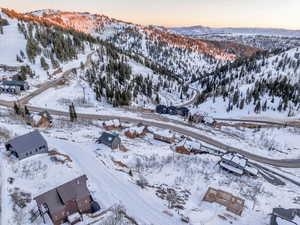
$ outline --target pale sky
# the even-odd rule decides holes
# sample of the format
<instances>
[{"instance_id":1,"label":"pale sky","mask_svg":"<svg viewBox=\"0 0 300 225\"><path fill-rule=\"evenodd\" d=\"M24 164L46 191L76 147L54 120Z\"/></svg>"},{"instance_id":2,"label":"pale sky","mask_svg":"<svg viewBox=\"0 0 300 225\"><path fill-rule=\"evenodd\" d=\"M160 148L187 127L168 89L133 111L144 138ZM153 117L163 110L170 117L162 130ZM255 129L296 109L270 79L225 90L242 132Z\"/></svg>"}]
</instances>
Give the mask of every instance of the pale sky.
<instances>
[{"instance_id":1,"label":"pale sky","mask_svg":"<svg viewBox=\"0 0 300 225\"><path fill-rule=\"evenodd\" d=\"M300 0L0 0L0 7L14 9L21 12L48 8L69 11L84 11L102 14L129 22L147 25L180 26L201 25L215 27L254 27L277 28L300 29Z\"/></svg>"}]
</instances>

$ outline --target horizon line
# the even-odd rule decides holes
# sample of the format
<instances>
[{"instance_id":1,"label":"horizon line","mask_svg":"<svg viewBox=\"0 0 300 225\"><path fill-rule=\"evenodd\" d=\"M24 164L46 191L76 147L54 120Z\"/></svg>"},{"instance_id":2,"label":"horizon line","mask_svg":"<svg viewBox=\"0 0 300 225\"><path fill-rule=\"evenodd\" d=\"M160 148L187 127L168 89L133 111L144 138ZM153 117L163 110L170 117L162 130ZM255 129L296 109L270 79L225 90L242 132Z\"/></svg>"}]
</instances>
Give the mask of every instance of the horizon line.
<instances>
[{"instance_id":1,"label":"horizon line","mask_svg":"<svg viewBox=\"0 0 300 225\"><path fill-rule=\"evenodd\" d=\"M258 27L252 26L254 27L248 26L229 26L231 25L225 26L217 26L219 25L213 26L208 26L200 24L194 24L176 25L172 25L172 26L160 24L142 23L133 22L124 20L125 19L119 19L100 12L95 12L75 10L62 10L55 8L47 8L30 10L26 10L18 11L12 8L8 8L0 7L0 9L8 9L13 10L17 12L21 12L22 14L27 13L31 13L37 11L50 10L64 12L83 13L96 14L106 16L113 19L119 20L124 22L131 23L138 25L147 26L154 26L168 28L180 28L201 27L209 28L224 29L266 29L281 30L300 31L300 27L298 28L277 27L270 27L256 26Z\"/></svg>"}]
</instances>

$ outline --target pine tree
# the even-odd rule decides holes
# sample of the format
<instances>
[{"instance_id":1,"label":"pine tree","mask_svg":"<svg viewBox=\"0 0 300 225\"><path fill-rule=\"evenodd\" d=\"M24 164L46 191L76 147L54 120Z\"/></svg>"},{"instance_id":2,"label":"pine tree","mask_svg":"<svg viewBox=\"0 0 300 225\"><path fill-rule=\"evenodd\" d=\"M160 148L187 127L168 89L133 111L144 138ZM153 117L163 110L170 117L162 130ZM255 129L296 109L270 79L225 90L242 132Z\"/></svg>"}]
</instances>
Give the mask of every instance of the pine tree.
<instances>
[{"instance_id":1,"label":"pine tree","mask_svg":"<svg viewBox=\"0 0 300 225\"><path fill-rule=\"evenodd\" d=\"M160 103L160 99L158 94L157 93L155 100L155 102L158 106Z\"/></svg>"},{"instance_id":2,"label":"pine tree","mask_svg":"<svg viewBox=\"0 0 300 225\"><path fill-rule=\"evenodd\" d=\"M16 115L19 115L20 114L20 110L19 107L15 101L14 103L14 110Z\"/></svg>"},{"instance_id":3,"label":"pine tree","mask_svg":"<svg viewBox=\"0 0 300 225\"><path fill-rule=\"evenodd\" d=\"M40 63L42 68L46 71L49 70L49 66L46 61L44 57L42 56L40 59Z\"/></svg>"},{"instance_id":4,"label":"pine tree","mask_svg":"<svg viewBox=\"0 0 300 225\"><path fill-rule=\"evenodd\" d=\"M261 108L261 105L260 100L259 100L256 105L254 110L256 113L260 112Z\"/></svg>"},{"instance_id":5,"label":"pine tree","mask_svg":"<svg viewBox=\"0 0 300 225\"><path fill-rule=\"evenodd\" d=\"M74 116L72 111L72 107L73 106L69 105L69 111L70 121L73 122L74 122Z\"/></svg>"},{"instance_id":6,"label":"pine tree","mask_svg":"<svg viewBox=\"0 0 300 225\"><path fill-rule=\"evenodd\" d=\"M243 110L245 102L245 101L246 100L242 99L239 106L240 109Z\"/></svg>"},{"instance_id":7,"label":"pine tree","mask_svg":"<svg viewBox=\"0 0 300 225\"><path fill-rule=\"evenodd\" d=\"M74 104L72 102L71 106L73 117L73 121L76 121L77 119L77 113L76 113Z\"/></svg>"},{"instance_id":8,"label":"pine tree","mask_svg":"<svg viewBox=\"0 0 300 225\"><path fill-rule=\"evenodd\" d=\"M26 116L27 114L27 116L31 114L30 113L26 105L25 104L24 111Z\"/></svg>"},{"instance_id":9,"label":"pine tree","mask_svg":"<svg viewBox=\"0 0 300 225\"><path fill-rule=\"evenodd\" d=\"M266 100L263 105L262 110L262 111L266 111L267 107L267 100Z\"/></svg>"}]
</instances>

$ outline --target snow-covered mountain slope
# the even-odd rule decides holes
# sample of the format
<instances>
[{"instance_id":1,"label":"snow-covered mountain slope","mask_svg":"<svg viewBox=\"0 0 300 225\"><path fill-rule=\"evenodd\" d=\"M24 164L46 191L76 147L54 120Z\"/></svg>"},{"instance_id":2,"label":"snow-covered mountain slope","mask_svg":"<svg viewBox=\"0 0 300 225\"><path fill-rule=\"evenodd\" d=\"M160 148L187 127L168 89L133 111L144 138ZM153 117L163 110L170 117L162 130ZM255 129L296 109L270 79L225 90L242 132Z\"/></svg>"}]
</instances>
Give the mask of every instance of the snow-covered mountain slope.
<instances>
[{"instance_id":1,"label":"snow-covered mountain slope","mask_svg":"<svg viewBox=\"0 0 300 225\"><path fill-rule=\"evenodd\" d=\"M38 23L22 21L17 18L11 17L4 12L0 12L0 17L6 20L8 24L2 27L2 31L0 34L0 46L1 50L0 55L0 64L11 67L15 67L15 73L10 73L10 75L19 75L19 79L23 80L27 79L34 84L46 81L52 73L60 68L68 68L69 63L77 60L82 56L88 54L91 50L91 42L79 33L69 33L54 27L48 27ZM6 78L10 78L3 73L0 79Z\"/></svg>"},{"instance_id":2,"label":"snow-covered mountain slope","mask_svg":"<svg viewBox=\"0 0 300 225\"><path fill-rule=\"evenodd\" d=\"M149 108L153 109L156 104L172 105L185 103L193 97L193 90L183 85L181 81L162 72L162 70L146 67L147 63L141 60L137 61L127 56L120 53L111 47L105 46L99 46L92 56L88 65L82 65L69 79L67 84L57 88L52 88L40 95L32 99L29 104L34 106L39 105L44 106L47 102L47 107L67 111L70 104L73 102L76 107L78 112L87 112L94 113L99 109L121 106L127 106Z\"/></svg>"},{"instance_id":3,"label":"snow-covered mountain slope","mask_svg":"<svg viewBox=\"0 0 300 225\"><path fill-rule=\"evenodd\" d=\"M104 97L107 101L115 106L126 105L133 105L147 107L152 107L157 104L164 104L171 105L181 103L189 100L194 92L183 84L180 79L165 73L161 69L147 67L149 63L140 58L133 59L119 53L114 53L112 49L107 47L98 49L92 60L91 66L81 71L82 75L92 88L96 94L96 98L99 100Z\"/></svg>"},{"instance_id":4,"label":"snow-covered mountain slope","mask_svg":"<svg viewBox=\"0 0 300 225\"><path fill-rule=\"evenodd\" d=\"M8 12L11 17L1 12L2 17L8 20L9 25L5 26L3 34L0 37L2 40L1 45L3 52L0 56L4 64L10 66L15 66L28 65L32 72L31 76L24 75L23 79L29 79L31 84L37 84L48 79L48 75L63 65L70 62L77 62L75 68L80 66L80 60L83 62L81 55L86 55L98 48L97 54L94 54L91 65L83 71L80 77L82 80L87 82L91 92L95 92L96 100L102 102L109 103L115 106L126 105L132 105L152 107L156 104L161 103L168 104L176 104L184 102L190 99L193 93L175 76L165 69L152 63L141 57L122 54L118 49L108 44L97 40L86 34L65 30L61 30L54 26L46 26L38 21L21 18ZM8 78L8 72L2 71L0 74L3 78ZM46 11L52 15L56 15L57 11ZM35 12L39 15L45 15L40 12ZM74 99L78 93L73 93ZM14 75L9 72L9 76ZM6 38L9 42L5 42Z\"/></svg>"},{"instance_id":5,"label":"snow-covered mountain slope","mask_svg":"<svg viewBox=\"0 0 300 225\"><path fill-rule=\"evenodd\" d=\"M202 94L199 98L200 108L205 109L219 116L225 115L230 112L229 116L234 114L243 115L259 113L266 114L279 114L287 116L300 116L300 47L273 55L268 54L259 56L255 58L237 61L231 64L221 67L212 73L199 79L197 83L198 87L202 90Z\"/></svg>"},{"instance_id":6,"label":"snow-covered mountain slope","mask_svg":"<svg viewBox=\"0 0 300 225\"><path fill-rule=\"evenodd\" d=\"M154 63L158 64L167 68L174 73L188 80L192 75L196 75L201 70L211 71L217 63L223 63L227 61L231 61L242 56L250 56L261 49L234 43L219 43L216 41L210 41L195 39L175 34L164 29L157 28L150 26L141 26L109 18L105 16L85 13L70 12L50 11L47 10L17 15L27 19L39 21L50 24L54 24L66 28L70 28L87 33L106 41L110 42L122 50L140 55L146 57Z\"/></svg>"}]
</instances>

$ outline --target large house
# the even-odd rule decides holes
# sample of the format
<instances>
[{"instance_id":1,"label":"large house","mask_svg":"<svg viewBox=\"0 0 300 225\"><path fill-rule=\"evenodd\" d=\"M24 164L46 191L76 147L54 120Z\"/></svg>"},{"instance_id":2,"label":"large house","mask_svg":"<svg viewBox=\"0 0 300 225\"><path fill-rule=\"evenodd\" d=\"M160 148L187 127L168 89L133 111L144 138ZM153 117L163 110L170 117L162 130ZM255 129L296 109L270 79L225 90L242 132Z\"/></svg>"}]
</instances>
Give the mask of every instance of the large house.
<instances>
[{"instance_id":1,"label":"large house","mask_svg":"<svg viewBox=\"0 0 300 225\"><path fill-rule=\"evenodd\" d=\"M29 89L29 86L27 82L23 81L7 80L3 80L0 84L0 93L20 94L21 92Z\"/></svg>"},{"instance_id":2,"label":"large house","mask_svg":"<svg viewBox=\"0 0 300 225\"><path fill-rule=\"evenodd\" d=\"M5 147L7 151L11 152L14 155L20 160L31 156L34 155L48 152L48 146L47 142L37 129L34 131L29 133L15 138L5 143Z\"/></svg>"},{"instance_id":3,"label":"large house","mask_svg":"<svg viewBox=\"0 0 300 225\"><path fill-rule=\"evenodd\" d=\"M258 170L248 164L248 159L237 153L233 152L228 152L223 155L219 163L220 167L237 175L241 175L245 174L245 173L253 176L257 176L258 174Z\"/></svg>"},{"instance_id":4,"label":"large house","mask_svg":"<svg viewBox=\"0 0 300 225\"><path fill-rule=\"evenodd\" d=\"M120 147L121 141L121 140L118 134L113 133L113 134L105 132L103 132L101 136L97 139L96 143L101 144L102 144L106 145L112 149L116 149Z\"/></svg>"},{"instance_id":5,"label":"large house","mask_svg":"<svg viewBox=\"0 0 300 225\"><path fill-rule=\"evenodd\" d=\"M66 222L73 224L82 220L82 214L87 213L92 213L96 211L100 208L98 204L93 201L90 193L87 187L87 177L88 176L84 175L79 177L64 184L46 192L34 198L37 203L38 209L40 214L45 220L44 215L48 214L54 225L58 225L62 224Z\"/></svg>"}]
</instances>

